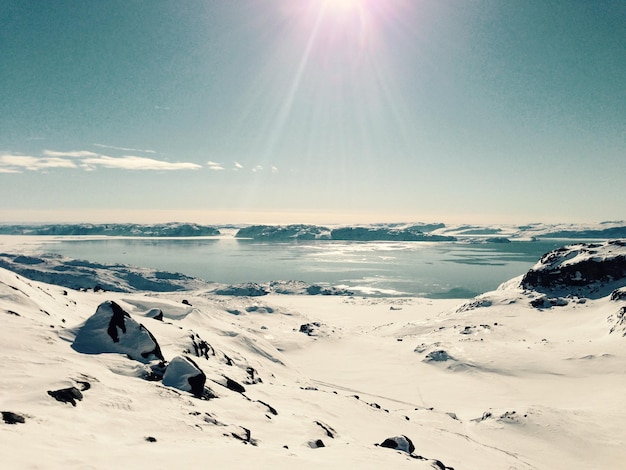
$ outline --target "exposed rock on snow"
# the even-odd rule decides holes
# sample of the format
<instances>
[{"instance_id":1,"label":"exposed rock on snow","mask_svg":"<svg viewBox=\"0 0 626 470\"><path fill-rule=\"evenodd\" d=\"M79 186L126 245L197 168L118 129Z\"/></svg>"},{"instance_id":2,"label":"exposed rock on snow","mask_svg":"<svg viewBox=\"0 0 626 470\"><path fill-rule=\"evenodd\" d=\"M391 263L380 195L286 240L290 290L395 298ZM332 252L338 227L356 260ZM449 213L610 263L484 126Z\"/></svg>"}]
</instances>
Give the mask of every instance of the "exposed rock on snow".
<instances>
[{"instance_id":1,"label":"exposed rock on snow","mask_svg":"<svg viewBox=\"0 0 626 470\"><path fill-rule=\"evenodd\" d=\"M163 376L163 385L168 386L191 393L198 398L202 397L204 393L204 386L206 382L206 375L194 361L187 357L181 356L175 356L168 365Z\"/></svg>"},{"instance_id":2,"label":"exposed rock on snow","mask_svg":"<svg viewBox=\"0 0 626 470\"><path fill-rule=\"evenodd\" d=\"M49 395L58 401L66 403L70 403L72 406L76 406L76 401L80 401L83 399L83 395L80 390L75 387L68 387L70 388L61 389L47 392Z\"/></svg>"},{"instance_id":3,"label":"exposed rock on snow","mask_svg":"<svg viewBox=\"0 0 626 470\"><path fill-rule=\"evenodd\" d=\"M411 454L415 451L415 447L411 439L404 435L399 435L401 436L397 436L385 439L380 445L382 447L389 448L405 452Z\"/></svg>"},{"instance_id":4,"label":"exposed rock on snow","mask_svg":"<svg viewBox=\"0 0 626 470\"><path fill-rule=\"evenodd\" d=\"M309 336L314 336L317 329L321 327L321 323L317 322L310 322L312 323L308 323L300 325L299 332L303 333Z\"/></svg>"},{"instance_id":5,"label":"exposed rock on snow","mask_svg":"<svg viewBox=\"0 0 626 470\"><path fill-rule=\"evenodd\" d=\"M334 439L337 433L336 432L332 427L324 423L319 421L315 421L315 423L325 431L326 435L332 439Z\"/></svg>"},{"instance_id":6,"label":"exposed rock on snow","mask_svg":"<svg viewBox=\"0 0 626 470\"><path fill-rule=\"evenodd\" d=\"M242 426L236 426L232 432L231 430L231 436L237 439L242 441L246 444L250 444L257 447L257 440L252 438L250 429L246 428Z\"/></svg>"},{"instance_id":7,"label":"exposed rock on snow","mask_svg":"<svg viewBox=\"0 0 626 470\"><path fill-rule=\"evenodd\" d=\"M225 380L226 381L224 386L230 390L239 393L245 393L246 389L240 384L234 380L226 376L222 376Z\"/></svg>"},{"instance_id":8,"label":"exposed rock on snow","mask_svg":"<svg viewBox=\"0 0 626 470\"><path fill-rule=\"evenodd\" d=\"M279 415L278 414L278 411L273 407L267 403L261 400L257 400L255 401L265 406L268 410L268 412L275 416Z\"/></svg>"},{"instance_id":9,"label":"exposed rock on snow","mask_svg":"<svg viewBox=\"0 0 626 470\"><path fill-rule=\"evenodd\" d=\"M153 308L148 311L145 315L146 317L154 319L159 321L163 321L163 311L159 308Z\"/></svg>"},{"instance_id":10,"label":"exposed rock on snow","mask_svg":"<svg viewBox=\"0 0 626 470\"><path fill-rule=\"evenodd\" d=\"M626 306L622 306L618 312L614 315L609 316L608 321L613 324L610 330L611 334L617 330L623 331L623 336L626 336Z\"/></svg>"},{"instance_id":11,"label":"exposed rock on snow","mask_svg":"<svg viewBox=\"0 0 626 470\"><path fill-rule=\"evenodd\" d=\"M613 301L619 301L626 300L626 287L622 287L615 290L611 293L610 299Z\"/></svg>"},{"instance_id":12,"label":"exposed rock on snow","mask_svg":"<svg viewBox=\"0 0 626 470\"><path fill-rule=\"evenodd\" d=\"M490 299L483 296L479 296L464 304L457 308L457 313L465 312L466 311L470 311L479 308L488 307L492 305L492 301Z\"/></svg>"},{"instance_id":13,"label":"exposed rock on snow","mask_svg":"<svg viewBox=\"0 0 626 470\"><path fill-rule=\"evenodd\" d=\"M450 360L454 360L454 358L448 354L445 350L435 350L426 355L424 359L424 362L445 362Z\"/></svg>"},{"instance_id":14,"label":"exposed rock on snow","mask_svg":"<svg viewBox=\"0 0 626 470\"><path fill-rule=\"evenodd\" d=\"M21 424L25 423L25 417L19 414L9 411L3 411L1 412L3 420L6 424L16 424L21 423Z\"/></svg>"},{"instance_id":15,"label":"exposed rock on snow","mask_svg":"<svg viewBox=\"0 0 626 470\"><path fill-rule=\"evenodd\" d=\"M308 446L313 449L326 447L324 443L321 439L316 439L318 440L311 440L307 442Z\"/></svg>"},{"instance_id":16,"label":"exposed rock on snow","mask_svg":"<svg viewBox=\"0 0 626 470\"><path fill-rule=\"evenodd\" d=\"M96 313L89 318L78 330L72 346L76 351L89 354L112 353L119 353L128 355L132 359L146 363L156 359L163 361L164 359L157 341L153 335L141 324L136 321L116 303L112 301L107 301L98 306Z\"/></svg>"},{"instance_id":17,"label":"exposed rock on snow","mask_svg":"<svg viewBox=\"0 0 626 470\"><path fill-rule=\"evenodd\" d=\"M190 336L192 343L194 353L196 357L203 357L208 360L210 356L215 356L215 351L213 347L209 343L204 340L196 333L192 331L190 332Z\"/></svg>"},{"instance_id":18,"label":"exposed rock on snow","mask_svg":"<svg viewBox=\"0 0 626 470\"><path fill-rule=\"evenodd\" d=\"M560 248L544 255L536 265L523 276L521 283L522 288L546 292L564 290L571 294L584 294L589 297L597 298L604 296L616 288L616 282L622 282L626 277L626 240L615 240L597 244L578 244Z\"/></svg>"}]
</instances>

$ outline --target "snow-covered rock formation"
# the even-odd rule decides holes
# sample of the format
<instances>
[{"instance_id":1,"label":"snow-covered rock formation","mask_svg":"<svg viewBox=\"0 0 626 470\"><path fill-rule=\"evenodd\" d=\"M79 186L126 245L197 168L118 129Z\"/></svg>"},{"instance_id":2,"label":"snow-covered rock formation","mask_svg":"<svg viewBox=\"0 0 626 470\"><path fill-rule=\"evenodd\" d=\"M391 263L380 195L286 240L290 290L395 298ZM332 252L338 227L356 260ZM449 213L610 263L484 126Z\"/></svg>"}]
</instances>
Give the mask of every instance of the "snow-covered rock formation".
<instances>
[{"instance_id":1,"label":"snow-covered rock formation","mask_svg":"<svg viewBox=\"0 0 626 470\"><path fill-rule=\"evenodd\" d=\"M107 301L98 306L94 314L82 325L78 327L75 339L72 346L78 352L90 354L113 353L120 353L140 362L149 362L155 360L164 360L160 347L156 339L149 330L135 320L114 301Z\"/></svg>"},{"instance_id":2,"label":"snow-covered rock formation","mask_svg":"<svg viewBox=\"0 0 626 470\"><path fill-rule=\"evenodd\" d=\"M189 392L198 397L202 397L204 392L204 387L206 380L206 375L194 361L188 357L180 356L176 356L170 362L167 367L163 376L163 385L170 386L180 390Z\"/></svg>"},{"instance_id":3,"label":"snow-covered rock formation","mask_svg":"<svg viewBox=\"0 0 626 470\"><path fill-rule=\"evenodd\" d=\"M603 297L616 288L622 286L626 277L626 241L620 240L613 240L601 243L583 243L563 247L545 254L531 270L522 277L521 284L523 288L544 292L574 294L582 296Z\"/></svg>"}]
</instances>

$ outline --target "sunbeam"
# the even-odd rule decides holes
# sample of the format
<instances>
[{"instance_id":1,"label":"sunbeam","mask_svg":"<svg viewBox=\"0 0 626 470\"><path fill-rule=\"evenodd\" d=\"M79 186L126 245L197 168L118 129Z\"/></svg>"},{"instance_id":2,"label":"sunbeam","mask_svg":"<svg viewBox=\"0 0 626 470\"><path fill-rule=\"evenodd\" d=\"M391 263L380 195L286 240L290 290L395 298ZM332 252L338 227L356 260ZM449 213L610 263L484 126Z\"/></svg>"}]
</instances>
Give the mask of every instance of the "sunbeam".
<instances>
[{"instance_id":1,"label":"sunbeam","mask_svg":"<svg viewBox=\"0 0 626 470\"><path fill-rule=\"evenodd\" d=\"M268 160L275 149L276 143L281 135L292 108L294 99L298 91L301 81L318 34L324 13L324 9L320 9L310 34L301 58L275 122L268 138L264 154L264 161Z\"/></svg>"}]
</instances>

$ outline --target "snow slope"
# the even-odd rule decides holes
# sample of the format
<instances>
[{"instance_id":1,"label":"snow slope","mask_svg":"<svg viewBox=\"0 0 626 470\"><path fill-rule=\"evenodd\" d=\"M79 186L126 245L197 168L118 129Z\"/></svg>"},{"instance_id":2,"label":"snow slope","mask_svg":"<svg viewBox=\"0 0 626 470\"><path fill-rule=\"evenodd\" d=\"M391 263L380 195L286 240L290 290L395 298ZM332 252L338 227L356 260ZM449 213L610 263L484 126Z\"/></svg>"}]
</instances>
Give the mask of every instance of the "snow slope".
<instances>
[{"instance_id":1,"label":"snow slope","mask_svg":"<svg viewBox=\"0 0 626 470\"><path fill-rule=\"evenodd\" d=\"M203 290L180 292L84 292L35 281L0 268L0 360L2 364L0 440L3 468L165 468L198 465L220 468L361 468L550 469L619 468L626 457L626 414L620 394L626 384L623 316L626 309L625 280L611 279L613 291L600 296L566 295L559 285L561 302L537 304L536 299L548 295L522 283L522 276L467 302L410 298L374 298L269 294L263 297L216 296ZM601 262L625 254L624 245L592 247ZM187 385L197 366L205 377L202 394L193 393ZM558 253L564 263L576 259L567 252ZM152 337L165 361L156 356ZM134 337L139 355L128 345Z\"/></svg>"}]
</instances>

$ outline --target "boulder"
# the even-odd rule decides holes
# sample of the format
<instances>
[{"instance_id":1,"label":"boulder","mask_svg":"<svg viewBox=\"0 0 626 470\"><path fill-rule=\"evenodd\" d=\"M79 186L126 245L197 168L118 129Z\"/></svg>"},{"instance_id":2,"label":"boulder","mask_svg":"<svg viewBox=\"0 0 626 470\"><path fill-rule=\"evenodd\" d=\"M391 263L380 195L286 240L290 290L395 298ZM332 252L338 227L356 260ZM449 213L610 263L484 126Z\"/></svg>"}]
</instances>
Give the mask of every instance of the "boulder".
<instances>
[{"instance_id":1,"label":"boulder","mask_svg":"<svg viewBox=\"0 0 626 470\"><path fill-rule=\"evenodd\" d=\"M145 315L146 317L154 319L159 321L163 321L163 311L159 308L153 308L148 311Z\"/></svg>"},{"instance_id":2,"label":"boulder","mask_svg":"<svg viewBox=\"0 0 626 470\"><path fill-rule=\"evenodd\" d=\"M449 360L453 360L455 359L446 352L448 351L442 350L435 350L426 355L424 361L427 362L445 362Z\"/></svg>"},{"instance_id":3,"label":"boulder","mask_svg":"<svg viewBox=\"0 0 626 470\"><path fill-rule=\"evenodd\" d=\"M79 328L72 346L76 351L89 354L112 353L119 353L128 355L132 359L146 363L156 360L164 361L164 359L157 341L153 335L141 324L136 321L116 303L112 301L106 301L98 306L96 312Z\"/></svg>"},{"instance_id":4,"label":"boulder","mask_svg":"<svg viewBox=\"0 0 626 470\"><path fill-rule=\"evenodd\" d=\"M404 435L400 435L385 439L380 445L382 447L389 448L405 452L411 454L415 451L415 447L412 442L411 439Z\"/></svg>"},{"instance_id":5,"label":"boulder","mask_svg":"<svg viewBox=\"0 0 626 470\"><path fill-rule=\"evenodd\" d=\"M76 407L76 401L79 401L83 399L83 395L80 390L75 387L71 387L63 389L46 392L52 397L58 401L65 403L69 403Z\"/></svg>"},{"instance_id":6,"label":"boulder","mask_svg":"<svg viewBox=\"0 0 626 470\"><path fill-rule=\"evenodd\" d=\"M8 411L3 411L1 412L3 421L7 424L16 424L21 423L21 424L25 423L25 417L16 413Z\"/></svg>"},{"instance_id":7,"label":"boulder","mask_svg":"<svg viewBox=\"0 0 626 470\"><path fill-rule=\"evenodd\" d=\"M206 375L194 361L187 357L181 356L175 356L168 365L163 376L163 385L172 387L184 391L192 393L195 397L202 398L204 391L204 386L206 382Z\"/></svg>"},{"instance_id":8,"label":"boulder","mask_svg":"<svg viewBox=\"0 0 626 470\"><path fill-rule=\"evenodd\" d=\"M318 440L311 440L307 442L308 446L313 449L317 448L321 448L326 447L324 443L321 439L316 439Z\"/></svg>"}]
</instances>

